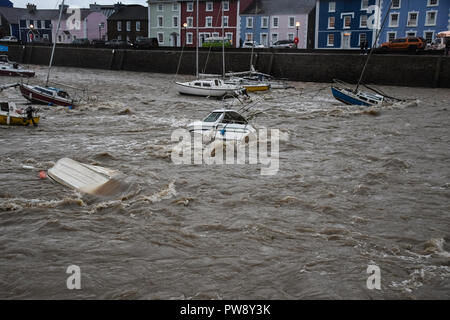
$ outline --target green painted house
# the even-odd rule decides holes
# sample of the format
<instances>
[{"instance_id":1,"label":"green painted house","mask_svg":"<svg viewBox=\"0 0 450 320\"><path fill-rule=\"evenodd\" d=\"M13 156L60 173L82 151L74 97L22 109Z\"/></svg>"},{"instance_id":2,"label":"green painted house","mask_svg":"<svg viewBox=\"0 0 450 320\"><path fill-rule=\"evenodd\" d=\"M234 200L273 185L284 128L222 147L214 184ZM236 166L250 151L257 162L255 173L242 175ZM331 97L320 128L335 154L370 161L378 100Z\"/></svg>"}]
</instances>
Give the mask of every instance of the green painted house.
<instances>
[{"instance_id":1,"label":"green painted house","mask_svg":"<svg viewBox=\"0 0 450 320\"><path fill-rule=\"evenodd\" d=\"M149 37L157 38L160 46L180 46L181 42L180 32L181 28L180 24L181 6L177 0L148 0L149 32Z\"/></svg>"}]
</instances>

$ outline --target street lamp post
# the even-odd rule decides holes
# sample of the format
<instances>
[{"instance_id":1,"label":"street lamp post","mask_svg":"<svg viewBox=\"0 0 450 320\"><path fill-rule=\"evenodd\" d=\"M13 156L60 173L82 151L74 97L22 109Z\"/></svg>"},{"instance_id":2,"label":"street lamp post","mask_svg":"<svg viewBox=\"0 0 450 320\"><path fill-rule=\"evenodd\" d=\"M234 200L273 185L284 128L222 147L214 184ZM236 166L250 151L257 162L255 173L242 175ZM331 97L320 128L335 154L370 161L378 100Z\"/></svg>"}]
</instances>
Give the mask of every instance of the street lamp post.
<instances>
[{"instance_id":1,"label":"street lamp post","mask_svg":"<svg viewBox=\"0 0 450 320\"><path fill-rule=\"evenodd\" d=\"M296 47L298 50L299 36L299 32L300 22L297 21L296 24L296 32L297 30L296 38L297 43L296 41Z\"/></svg>"},{"instance_id":2,"label":"street lamp post","mask_svg":"<svg viewBox=\"0 0 450 320\"><path fill-rule=\"evenodd\" d=\"M184 37L185 37L184 41L184 45L183 45L184 47L187 43L187 27L188 25L186 21L183 25L184 33Z\"/></svg>"}]
</instances>

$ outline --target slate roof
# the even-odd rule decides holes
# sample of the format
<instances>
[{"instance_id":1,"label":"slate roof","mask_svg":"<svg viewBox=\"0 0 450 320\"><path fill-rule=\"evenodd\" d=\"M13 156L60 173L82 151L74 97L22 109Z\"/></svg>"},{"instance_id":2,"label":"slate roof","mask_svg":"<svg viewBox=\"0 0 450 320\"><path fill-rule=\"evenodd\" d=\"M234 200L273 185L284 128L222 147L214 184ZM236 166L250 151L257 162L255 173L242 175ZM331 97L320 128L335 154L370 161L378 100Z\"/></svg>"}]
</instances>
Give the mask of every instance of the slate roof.
<instances>
[{"instance_id":1,"label":"slate roof","mask_svg":"<svg viewBox=\"0 0 450 320\"><path fill-rule=\"evenodd\" d=\"M121 5L109 18L108 16L108 20L147 20L148 18L148 11L147 7L139 5Z\"/></svg>"},{"instance_id":2,"label":"slate roof","mask_svg":"<svg viewBox=\"0 0 450 320\"><path fill-rule=\"evenodd\" d=\"M260 14L308 14L315 7L316 1L314 0L256 0L251 4L241 13L245 15L249 15Z\"/></svg>"}]
</instances>

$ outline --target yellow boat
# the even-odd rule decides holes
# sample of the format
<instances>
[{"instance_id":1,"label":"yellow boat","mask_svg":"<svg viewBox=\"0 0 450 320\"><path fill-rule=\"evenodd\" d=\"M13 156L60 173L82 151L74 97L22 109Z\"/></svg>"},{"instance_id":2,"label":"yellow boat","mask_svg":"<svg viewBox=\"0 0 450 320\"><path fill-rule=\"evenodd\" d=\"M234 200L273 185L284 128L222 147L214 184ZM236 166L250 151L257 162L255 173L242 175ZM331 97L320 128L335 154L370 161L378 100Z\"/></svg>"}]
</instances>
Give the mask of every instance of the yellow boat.
<instances>
[{"instance_id":1,"label":"yellow boat","mask_svg":"<svg viewBox=\"0 0 450 320\"><path fill-rule=\"evenodd\" d=\"M249 85L244 84L243 86L248 92L265 91L269 90L270 89L270 85L266 84L247 84Z\"/></svg>"},{"instance_id":2,"label":"yellow boat","mask_svg":"<svg viewBox=\"0 0 450 320\"><path fill-rule=\"evenodd\" d=\"M0 102L0 125L20 125L25 126L32 125L37 126L39 122L40 117L36 115L37 110L30 106L26 108L17 108L14 102Z\"/></svg>"}]
</instances>

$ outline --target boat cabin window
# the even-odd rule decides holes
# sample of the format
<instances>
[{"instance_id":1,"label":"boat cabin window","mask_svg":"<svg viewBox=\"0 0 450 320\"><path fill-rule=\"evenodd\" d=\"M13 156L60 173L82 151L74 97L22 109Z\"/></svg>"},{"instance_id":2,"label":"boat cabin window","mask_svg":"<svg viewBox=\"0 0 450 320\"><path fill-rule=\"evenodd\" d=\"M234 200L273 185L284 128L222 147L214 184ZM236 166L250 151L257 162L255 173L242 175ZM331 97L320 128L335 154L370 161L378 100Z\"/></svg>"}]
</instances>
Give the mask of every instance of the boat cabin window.
<instances>
[{"instance_id":1,"label":"boat cabin window","mask_svg":"<svg viewBox=\"0 0 450 320\"><path fill-rule=\"evenodd\" d=\"M1 111L7 111L5 112L9 111L9 104L6 102L2 102L1 101L0 106Z\"/></svg>"},{"instance_id":2,"label":"boat cabin window","mask_svg":"<svg viewBox=\"0 0 450 320\"><path fill-rule=\"evenodd\" d=\"M236 112L226 112L224 117L222 121L222 123L231 123L242 124L246 124L248 123L246 119L242 116Z\"/></svg>"},{"instance_id":3,"label":"boat cabin window","mask_svg":"<svg viewBox=\"0 0 450 320\"><path fill-rule=\"evenodd\" d=\"M206 87L211 87L211 84L209 83L203 83L203 86Z\"/></svg>"},{"instance_id":4,"label":"boat cabin window","mask_svg":"<svg viewBox=\"0 0 450 320\"><path fill-rule=\"evenodd\" d=\"M40 88L36 88L36 90L40 91L40 92L50 96L53 96L53 92L51 91Z\"/></svg>"},{"instance_id":5,"label":"boat cabin window","mask_svg":"<svg viewBox=\"0 0 450 320\"><path fill-rule=\"evenodd\" d=\"M220 84L219 80L215 79L217 80L214 80L214 82L215 86L219 86L219 82Z\"/></svg>"},{"instance_id":6,"label":"boat cabin window","mask_svg":"<svg viewBox=\"0 0 450 320\"><path fill-rule=\"evenodd\" d=\"M216 122L222 114L222 112L212 112L211 114L206 117L203 121L206 122Z\"/></svg>"},{"instance_id":7,"label":"boat cabin window","mask_svg":"<svg viewBox=\"0 0 450 320\"><path fill-rule=\"evenodd\" d=\"M57 94L58 96L64 98L68 98L69 96L67 92L63 91L58 91Z\"/></svg>"},{"instance_id":8,"label":"boat cabin window","mask_svg":"<svg viewBox=\"0 0 450 320\"><path fill-rule=\"evenodd\" d=\"M196 83L195 81L194 86L201 86L201 83L197 82Z\"/></svg>"}]
</instances>

